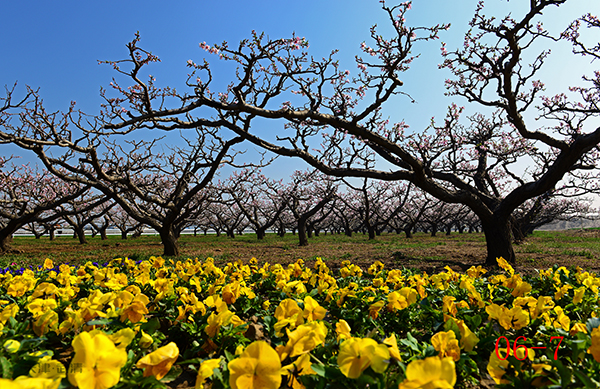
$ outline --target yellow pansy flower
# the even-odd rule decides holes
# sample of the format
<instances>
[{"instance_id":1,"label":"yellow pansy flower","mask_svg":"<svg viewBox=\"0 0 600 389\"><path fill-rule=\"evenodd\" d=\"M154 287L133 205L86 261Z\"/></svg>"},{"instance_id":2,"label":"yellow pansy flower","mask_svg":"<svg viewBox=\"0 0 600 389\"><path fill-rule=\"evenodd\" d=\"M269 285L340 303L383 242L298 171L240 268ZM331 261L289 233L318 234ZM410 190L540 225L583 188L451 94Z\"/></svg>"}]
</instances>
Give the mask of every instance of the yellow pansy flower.
<instances>
[{"instance_id":1,"label":"yellow pansy flower","mask_svg":"<svg viewBox=\"0 0 600 389\"><path fill-rule=\"evenodd\" d=\"M5 350L9 353L14 353L18 351L20 347L20 342L16 340L12 339L8 339L10 340L5 341L3 345L4 350Z\"/></svg>"},{"instance_id":2,"label":"yellow pansy flower","mask_svg":"<svg viewBox=\"0 0 600 389\"><path fill-rule=\"evenodd\" d=\"M500 257L496 259L499 267L506 271L512 276L514 275L514 270L513 268L504 258Z\"/></svg>"},{"instance_id":3,"label":"yellow pansy flower","mask_svg":"<svg viewBox=\"0 0 600 389\"><path fill-rule=\"evenodd\" d=\"M321 320L326 316L327 310L319 305L319 303L310 296L306 296L304 299L304 304L303 317L309 322L315 320Z\"/></svg>"},{"instance_id":4,"label":"yellow pansy flower","mask_svg":"<svg viewBox=\"0 0 600 389\"><path fill-rule=\"evenodd\" d=\"M373 319L377 319L379 315L379 311L382 309L386 302L382 301L377 301L369 306L369 316Z\"/></svg>"},{"instance_id":5,"label":"yellow pansy flower","mask_svg":"<svg viewBox=\"0 0 600 389\"><path fill-rule=\"evenodd\" d=\"M164 346L159 348L153 352L143 357L136 363L136 367L144 369L144 378L152 375L158 380L162 379L170 370L172 366L179 356L179 350L177 346L173 341Z\"/></svg>"},{"instance_id":6,"label":"yellow pansy flower","mask_svg":"<svg viewBox=\"0 0 600 389\"><path fill-rule=\"evenodd\" d=\"M582 302L586 289L585 285L580 287L574 290L574 294L573 303L577 305L578 304Z\"/></svg>"},{"instance_id":7,"label":"yellow pansy flower","mask_svg":"<svg viewBox=\"0 0 600 389\"><path fill-rule=\"evenodd\" d=\"M431 343L435 349L435 350L439 352L439 357L451 357L454 361L458 361L460 358L460 348L459 343L454 332L452 331L439 332L432 336Z\"/></svg>"},{"instance_id":8,"label":"yellow pansy flower","mask_svg":"<svg viewBox=\"0 0 600 389\"><path fill-rule=\"evenodd\" d=\"M561 328L566 331L569 331L570 327L570 319L564 312L563 308L559 306L555 306L557 307L554 307L554 311L556 312L557 316L552 325L556 328Z\"/></svg>"},{"instance_id":9,"label":"yellow pansy flower","mask_svg":"<svg viewBox=\"0 0 600 389\"><path fill-rule=\"evenodd\" d=\"M311 369L312 364L310 360L310 354L303 354L290 364L283 367L282 371L287 377L287 387L291 387L293 389L303 389L306 387L298 381L297 376L308 375L312 375L317 374Z\"/></svg>"},{"instance_id":10,"label":"yellow pansy flower","mask_svg":"<svg viewBox=\"0 0 600 389\"><path fill-rule=\"evenodd\" d=\"M59 319L58 313L52 310L48 310L42 314L37 317L34 321L33 326L33 330L36 335L42 336L51 331L58 333Z\"/></svg>"},{"instance_id":11,"label":"yellow pansy flower","mask_svg":"<svg viewBox=\"0 0 600 389\"><path fill-rule=\"evenodd\" d=\"M453 316L454 316L458 313L457 308L455 302L456 298L452 296L447 296L447 295L443 297L442 304L442 308L444 313L448 313Z\"/></svg>"},{"instance_id":12,"label":"yellow pansy flower","mask_svg":"<svg viewBox=\"0 0 600 389\"><path fill-rule=\"evenodd\" d=\"M487 273L487 270L481 267L483 266L479 265L477 267L473 266L467 270L467 274L468 276L473 278L477 278L486 273Z\"/></svg>"},{"instance_id":13,"label":"yellow pansy flower","mask_svg":"<svg viewBox=\"0 0 600 389\"><path fill-rule=\"evenodd\" d=\"M515 297L521 297L526 295L530 292L531 292L532 288L531 284L528 283L520 280L516 282L516 285L513 290L511 294Z\"/></svg>"},{"instance_id":14,"label":"yellow pansy flower","mask_svg":"<svg viewBox=\"0 0 600 389\"><path fill-rule=\"evenodd\" d=\"M387 307L388 311L395 312L395 311L404 309L409 306L407 299L397 291L392 291L394 292L389 293L387 297Z\"/></svg>"},{"instance_id":15,"label":"yellow pansy flower","mask_svg":"<svg viewBox=\"0 0 600 389\"><path fill-rule=\"evenodd\" d=\"M514 356L514 352L512 348L500 348L491 353L487 367L487 371L497 384L509 383L509 381L503 378L510 362L506 359L507 355ZM535 353L531 348L525 349L524 346L516 349L517 353L516 358L520 361L527 358L532 362L534 359ZM525 350L527 350L527 355L525 354ZM499 354L502 359L501 360L498 356Z\"/></svg>"},{"instance_id":16,"label":"yellow pansy flower","mask_svg":"<svg viewBox=\"0 0 600 389\"><path fill-rule=\"evenodd\" d=\"M55 309L58 305L55 299L43 299L37 298L32 301L25 306L33 315L35 319L40 316L46 311Z\"/></svg>"},{"instance_id":17,"label":"yellow pansy flower","mask_svg":"<svg viewBox=\"0 0 600 389\"><path fill-rule=\"evenodd\" d=\"M291 299L286 299L281 301L275 311L275 318L278 320L274 327L276 331L276 336L282 336L282 329L289 325L292 330L304 322L303 312L298 305L295 300Z\"/></svg>"},{"instance_id":18,"label":"yellow pansy flower","mask_svg":"<svg viewBox=\"0 0 600 389\"><path fill-rule=\"evenodd\" d=\"M528 325L530 321L529 313L521 308L520 306L514 306L513 308L509 309L503 306L499 306L496 304L491 304L485 308L490 319L496 319L502 327L507 330L512 328L516 329L520 329Z\"/></svg>"},{"instance_id":19,"label":"yellow pansy flower","mask_svg":"<svg viewBox=\"0 0 600 389\"><path fill-rule=\"evenodd\" d=\"M151 345L153 344L154 340L151 336L144 331L142 329L141 333L141 337L139 341L139 346L142 348L147 348Z\"/></svg>"},{"instance_id":20,"label":"yellow pansy flower","mask_svg":"<svg viewBox=\"0 0 600 389\"><path fill-rule=\"evenodd\" d=\"M195 386L195 389L204 389L204 382L213 375L215 369L219 367L221 361L220 357L216 359L211 359L203 361L198 369L198 373Z\"/></svg>"},{"instance_id":21,"label":"yellow pansy flower","mask_svg":"<svg viewBox=\"0 0 600 389\"><path fill-rule=\"evenodd\" d=\"M15 317L16 315L19 311L19 307L16 303L12 303L3 308L0 312L0 323L4 324L11 317Z\"/></svg>"},{"instance_id":22,"label":"yellow pansy flower","mask_svg":"<svg viewBox=\"0 0 600 389\"><path fill-rule=\"evenodd\" d=\"M440 389L449 389L453 388L456 381L455 362L449 357L443 358L437 357L429 357L422 360L416 360L409 363L406 369L406 380L399 384L399 389L433 388Z\"/></svg>"},{"instance_id":23,"label":"yellow pansy flower","mask_svg":"<svg viewBox=\"0 0 600 389\"><path fill-rule=\"evenodd\" d=\"M18 376L15 380L0 378L0 388L5 389L58 389L61 382L60 380L41 377Z\"/></svg>"},{"instance_id":24,"label":"yellow pansy flower","mask_svg":"<svg viewBox=\"0 0 600 389\"><path fill-rule=\"evenodd\" d=\"M17 276L11 279L9 283L8 282L7 294L13 297L20 297L29 291L34 289L37 279L29 276L21 275L22 276Z\"/></svg>"},{"instance_id":25,"label":"yellow pansy flower","mask_svg":"<svg viewBox=\"0 0 600 389\"><path fill-rule=\"evenodd\" d=\"M123 349L117 348L111 340L104 333L99 332L92 335L87 332L82 332L74 338L72 344L75 354L69 368L68 377L70 383L82 389L107 389L117 384L120 379L120 371L127 361L127 352Z\"/></svg>"},{"instance_id":26,"label":"yellow pansy flower","mask_svg":"<svg viewBox=\"0 0 600 389\"><path fill-rule=\"evenodd\" d=\"M557 301L561 299L564 295L568 293L568 289L569 290L574 288L570 285L566 284L564 286L563 284L560 288L556 287L554 288L557 290L554 297Z\"/></svg>"},{"instance_id":27,"label":"yellow pansy flower","mask_svg":"<svg viewBox=\"0 0 600 389\"><path fill-rule=\"evenodd\" d=\"M392 333L389 337L385 339L381 342L387 346L388 346L388 350L390 354L390 356L398 361L402 360L399 350L397 342L396 335Z\"/></svg>"},{"instance_id":28,"label":"yellow pansy flower","mask_svg":"<svg viewBox=\"0 0 600 389\"><path fill-rule=\"evenodd\" d=\"M579 322L577 323L576 323L571 327L570 334L572 336L579 332L586 333L587 333L587 328L585 324Z\"/></svg>"},{"instance_id":29,"label":"yellow pansy flower","mask_svg":"<svg viewBox=\"0 0 600 389\"><path fill-rule=\"evenodd\" d=\"M278 389L282 380L280 359L276 351L264 341L255 341L248 346L241 354L239 358L235 359L228 363L228 369L230 373L229 383L232 389Z\"/></svg>"},{"instance_id":30,"label":"yellow pansy flower","mask_svg":"<svg viewBox=\"0 0 600 389\"><path fill-rule=\"evenodd\" d=\"M42 358L39 362L30 369L29 374L31 377L38 378L46 378L59 381L66 377L66 370L64 366L60 361Z\"/></svg>"},{"instance_id":31,"label":"yellow pansy flower","mask_svg":"<svg viewBox=\"0 0 600 389\"><path fill-rule=\"evenodd\" d=\"M354 379L358 378L364 370L370 367L377 373L382 373L386 370L390 356L390 353L386 345L377 343L374 339L368 338L351 338L344 341L340 346L337 361L340 370L346 377Z\"/></svg>"},{"instance_id":32,"label":"yellow pansy flower","mask_svg":"<svg viewBox=\"0 0 600 389\"><path fill-rule=\"evenodd\" d=\"M286 330L289 339L285 347L283 345L276 347L282 361L288 357L293 357L310 352L318 345L323 345L328 332L327 328L323 322L314 321L309 323L298 326L295 331Z\"/></svg>"},{"instance_id":33,"label":"yellow pansy flower","mask_svg":"<svg viewBox=\"0 0 600 389\"><path fill-rule=\"evenodd\" d=\"M345 320L341 319L336 324L337 341L341 340L346 339L351 337L351 329L349 325Z\"/></svg>"},{"instance_id":34,"label":"yellow pansy flower","mask_svg":"<svg viewBox=\"0 0 600 389\"><path fill-rule=\"evenodd\" d=\"M591 354L596 362L600 362L600 327L595 327L592 331L591 335L592 343L590 347L588 348L587 352Z\"/></svg>"}]
</instances>

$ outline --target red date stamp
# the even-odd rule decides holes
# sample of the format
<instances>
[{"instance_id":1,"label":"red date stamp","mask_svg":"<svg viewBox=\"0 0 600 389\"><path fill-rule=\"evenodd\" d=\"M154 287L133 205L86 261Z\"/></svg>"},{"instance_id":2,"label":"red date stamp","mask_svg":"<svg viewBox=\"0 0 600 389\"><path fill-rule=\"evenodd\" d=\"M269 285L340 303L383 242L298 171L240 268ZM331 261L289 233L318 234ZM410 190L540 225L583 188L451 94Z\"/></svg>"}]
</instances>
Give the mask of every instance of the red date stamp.
<instances>
[{"instance_id":1,"label":"red date stamp","mask_svg":"<svg viewBox=\"0 0 600 389\"><path fill-rule=\"evenodd\" d=\"M517 342L521 340L525 342L528 339L524 336L520 336L515 339L512 349L514 357L520 361L527 359L528 349L546 349L546 346L540 346L528 347L523 344L517 344ZM495 351L498 359L502 360L506 360L509 356L510 342L506 336L502 336L497 339L495 347ZM564 337L562 336L552 336L550 340L551 342L556 339L559 340L554 353L554 359L557 360L558 358L558 350L562 341ZM503 359L499 352L499 345L502 338L506 343L506 355ZM516 351L519 349L524 349L524 357L520 359Z\"/></svg>"}]
</instances>

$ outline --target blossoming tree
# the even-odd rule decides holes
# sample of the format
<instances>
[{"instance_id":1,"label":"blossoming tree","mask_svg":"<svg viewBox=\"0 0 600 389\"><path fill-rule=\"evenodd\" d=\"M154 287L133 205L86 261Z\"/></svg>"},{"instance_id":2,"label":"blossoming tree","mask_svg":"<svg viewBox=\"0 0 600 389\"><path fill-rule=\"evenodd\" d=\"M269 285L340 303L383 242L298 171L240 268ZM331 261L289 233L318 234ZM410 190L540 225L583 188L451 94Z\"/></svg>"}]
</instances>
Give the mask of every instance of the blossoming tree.
<instances>
[{"instance_id":1,"label":"blossoming tree","mask_svg":"<svg viewBox=\"0 0 600 389\"><path fill-rule=\"evenodd\" d=\"M593 123L600 113L597 105L600 81L600 72L585 76L583 83L555 96L544 95L545 85L538 77L550 53L537 47L567 41L573 44L575 56L600 57L600 46L587 44L581 36L582 26L596 31L600 24L595 16L587 15L574 22L559 36L552 36L540 22L544 11L557 6L566 6L567 0L531 0L527 9L519 16L516 12L502 18L486 16L481 2L477 8L461 48L451 52L442 44L443 67L454 75L446 82L449 94L470 103L469 111L483 111L463 118L464 109L453 103L442 121L432 121L429 127L412 132L404 122L392 124L386 119L386 109L396 109L408 95L402 79L415 57L416 46L435 40L450 26L410 27L405 18L411 6L409 2L394 6L382 6L392 25L392 37L384 38L374 26L371 30L372 44L362 43L363 56L355 58L359 73L353 77L339 66L334 53L320 60L308 56L306 40L296 36L288 39L271 39L258 33L234 46L200 44L201 48L238 67L225 91L214 93L212 69L207 61L200 63L189 60L188 93L157 87L152 76L142 81L141 68L159 58L139 47L139 36L128 45L129 59L109 62L133 84L129 86L113 83L117 98L106 97L104 113L97 119L104 131L119 133L146 128L170 131L177 129L212 129L220 135L232 131L236 139L243 139L275 154L299 158L328 175L340 177L360 177L391 181L404 180L445 202L464 204L477 215L486 237L488 265L495 265L497 256L515 262L511 231L511 214L523 203L554 189L565 190L563 182L597 185L600 129ZM23 126L7 128L0 138L35 151L48 144L48 132L23 132L25 126L46 126L39 122L28 122ZM285 130L272 139L251 125L257 117L286 122ZM356 156L366 152L374 155L378 162L366 168ZM69 138L63 136L52 144L64 146Z\"/></svg>"},{"instance_id":2,"label":"blossoming tree","mask_svg":"<svg viewBox=\"0 0 600 389\"><path fill-rule=\"evenodd\" d=\"M0 253L9 251L13 234L28 223L34 223L43 224L55 221L67 215L72 214L72 210L59 208L64 204L74 200L88 193L90 188L84 185L75 183L67 183L59 179L48 172L26 165L18 165L11 163L10 159L0 157L0 209ZM86 211L94 205L81 208Z\"/></svg>"},{"instance_id":3,"label":"blossoming tree","mask_svg":"<svg viewBox=\"0 0 600 389\"><path fill-rule=\"evenodd\" d=\"M358 75L351 77L331 55L318 61L305 52L309 44L300 37L273 40L258 32L233 47L226 43L212 46L202 43L201 47L225 61L237 64L237 71L227 89L216 95L211 89L212 70L207 61L198 64L190 60L189 94L168 94L179 102L172 108L163 108L165 93L135 77L138 68L131 72L134 82L131 92L118 88L127 97L110 105L114 120L104 128L116 130L142 126L170 130L201 125L228 129L253 144L280 155L300 158L326 174L341 177L366 177L388 181L405 180L444 202L465 204L478 216L487 241L487 264L494 265L498 256L514 263L510 221L512 212L525 202L557 187L567 177L584 177L589 185L595 183L600 131L591 120L600 113L597 107L600 73L587 76L584 83L556 96L544 96L545 84L537 78L548 56L548 51L533 52L540 46L567 40L574 44L574 56L600 57L600 47L587 45L580 35L581 27L598 28L598 18L588 15L575 22L561 36L552 36L539 21L546 9L566 4L567 0L532 0L527 10L519 16L514 13L504 18L485 16L482 3L477 7L462 48L451 52L442 44L443 67L454 75L447 82L448 94L466 99L472 109L484 112L463 118L463 108L451 104L443 121L432 121L430 127L411 133L404 122L390 124L384 115L388 106L398 107L399 99L408 95L403 89L402 74L410 67L416 46L435 39L449 26L410 27L405 20L411 3L382 7L393 27L393 36L384 39L373 26L371 31L372 45L362 44L363 57L357 56ZM285 120L286 128L273 141L247 124L256 117ZM380 163L365 169L354 157L362 150L372 151ZM155 60L136 46L132 52L149 61ZM530 166L524 172L519 169L524 163Z\"/></svg>"}]
</instances>

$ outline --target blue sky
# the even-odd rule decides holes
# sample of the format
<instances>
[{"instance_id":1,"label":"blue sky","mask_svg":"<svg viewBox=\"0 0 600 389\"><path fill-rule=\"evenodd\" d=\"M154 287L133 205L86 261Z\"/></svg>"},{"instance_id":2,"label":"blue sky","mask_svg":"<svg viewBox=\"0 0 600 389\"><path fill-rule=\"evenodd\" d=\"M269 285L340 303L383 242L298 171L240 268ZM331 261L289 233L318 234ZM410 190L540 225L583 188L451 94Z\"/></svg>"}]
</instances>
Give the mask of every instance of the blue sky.
<instances>
[{"instance_id":1,"label":"blue sky","mask_svg":"<svg viewBox=\"0 0 600 389\"><path fill-rule=\"evenodd\" d=\"M384 32L388 24L377 0L292 1L195 1L189 0L171 1L47 1L4 1L0 3L0 22L6 35L0 42L0 84L10 86L18 80L21 93L26 84L39 89L49 110L66 109L72 99L82 111L92 114L98 113L100 102L99 91L101 86L107 87L115 73L109 65L98 65L97 60L120 60L126 56L125 45L139 30L142 40L140 45L162 58L162 63L154 65L148 70L157 77L157 84L182 88L189 70L185 65L188 58L198 62L208 54L198 48L199 42L218 43L223 41L236 42L250 36L251 30L264 31L272 38L289 37L294 32L310 41L310 53L317 57L325 56L331 49L339 49L341 65L355 72L353 59L361 42L369 39L369 27L377 22ZM436 69L440 61L439 42L422 46L422 56L404 78L406 89L418 102L413 105L401 100L391 108L389 114L393 120L405 120L414 129L424 129L432 116L443 118L446 106L453 100L443 97L443 82L450 74ZM461 45L463 35L477 2L473 0L414 0L412 10L407 16L408 23L416 25L434 25L438 23L452 23L452 28L441 36L450 50ZM553 54L551 66L545 72L561 88L580 79L581 74L593 68L587 63L571 63L570 48L565 45L563 50ZM546 14L545 25L559 32L573 19L587 12L600 14L600 0L570 0L567 5ZM496 15L513 10L517 15L520 7L529 4L529 0L488 0L485 5ZM297 168L299 164L287 163L278 164L276 175L287 176L291 171L282 171L282 165ZM218 61L212 67L219 75ZM222 72L223 81L231 73ZM466 102L455 99L460 106Z\"/></svg>"}]
</instances>

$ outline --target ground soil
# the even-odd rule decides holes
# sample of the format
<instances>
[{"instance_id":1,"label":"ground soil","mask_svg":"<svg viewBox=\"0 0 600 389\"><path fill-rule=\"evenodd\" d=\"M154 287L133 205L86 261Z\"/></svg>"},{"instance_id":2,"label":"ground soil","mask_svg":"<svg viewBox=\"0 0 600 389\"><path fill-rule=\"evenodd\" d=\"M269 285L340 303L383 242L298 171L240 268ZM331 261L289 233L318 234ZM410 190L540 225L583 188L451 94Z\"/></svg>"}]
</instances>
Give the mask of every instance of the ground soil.
<instances>
[{"instance_id":1,"label":"ground soil","mask_svg":"<svg viewBox=\"0 0 600 389\"><path fill-rule=\"evenodd\" d=\"M361 234L356 234L351 238L341 235L322 235L309 239L309 246L299 247L296 235L288 234L282 239L273 235L261 241L249 234L234 239L211 236L185 236L180 239L180 258L201 258L212 257L220 264L237 260L247 261L254 256L261 263L265 262L286 264L295 262L299 257L309 264L317 257L321 257L333 268L340 267L342 261L347 260L359 265L365 269L376 260L383 262L388 268L416 268L432 273L440 271L446 266L458 271L463 271L474 265L482 265L486 255L485 239L481 233L447 235L438 233L435 237L425 234L417 234L409 240L404 235L384 234L371 241ZM150 255L161 255L162 249L159 238L146 236L136 239L121 240L114 237L106 241L95 238L85 245L78 244L74 239L63 237L52 242L46 239L16 238L12 246L16 254L0 256L0 264L6 265L9 260L21 263L42 263L47 256L58 263L73 263L90 261L103 262L116 257L146 258ZM588 271L600 272L600 230L571 230L551 233L537 233L520 244L515 245L516 259L515 269L523 274L532 274L537 269L547 269L555 264L559 266L579 266Z\"/></svg>"}]
</instances>

